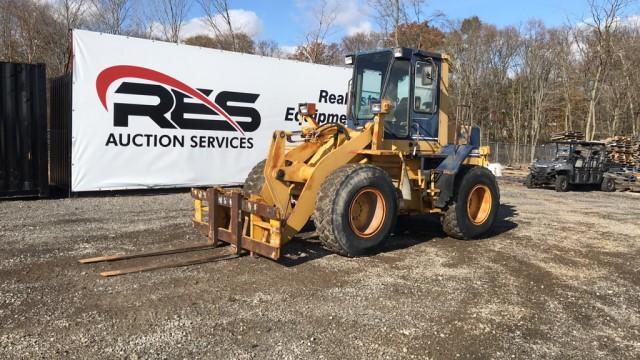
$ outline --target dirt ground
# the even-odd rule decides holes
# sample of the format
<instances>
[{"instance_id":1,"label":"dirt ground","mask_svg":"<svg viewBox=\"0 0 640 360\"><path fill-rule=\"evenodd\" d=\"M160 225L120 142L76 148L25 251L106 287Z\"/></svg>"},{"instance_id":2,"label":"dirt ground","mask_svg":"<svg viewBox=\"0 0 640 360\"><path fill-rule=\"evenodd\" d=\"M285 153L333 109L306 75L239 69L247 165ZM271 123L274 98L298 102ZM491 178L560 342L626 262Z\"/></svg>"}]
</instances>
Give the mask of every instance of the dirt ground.
<instances>
[{"instance_id":1,"label":"dirt ground","mask_svg":"<svg viewBox=\"0 0 640 360\"><path fill-rule=\"evenodd\" d=\"M0 202L0 353L2 358L266 358L289 359L401 358L440 359L472 358L639 359L640 355L640 195L627 193L575 192L560 194L548 189L527 190L513 177L500 178L502 200L500 219L492 235L483 240L461 241L444 236L437 218L419 217L410 222L410 232L392 237L378 254L351 260L325 252L314 239L292 243L281 263L248 257L220 262L102 279L98 273L118 264L78 265L78 258L180 245L204 240L190 225L191 203L189 194L108 197Z\"/></svg>"}]
</instances>

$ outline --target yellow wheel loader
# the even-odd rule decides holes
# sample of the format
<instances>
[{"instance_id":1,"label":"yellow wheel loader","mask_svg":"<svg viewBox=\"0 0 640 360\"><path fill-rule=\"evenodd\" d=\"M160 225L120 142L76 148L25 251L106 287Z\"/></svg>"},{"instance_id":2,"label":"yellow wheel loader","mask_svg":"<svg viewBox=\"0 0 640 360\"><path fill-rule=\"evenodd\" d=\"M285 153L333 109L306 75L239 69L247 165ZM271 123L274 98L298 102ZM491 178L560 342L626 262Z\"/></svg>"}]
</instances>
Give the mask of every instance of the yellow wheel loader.
<instances>
[{"instance_id":1,"label":"yellow wheel loader","mask_svg":"<svg viewBox=\"0 0 640 360\"><path fill-rule=\"evenodd\" d=\"M449 60L446 55L403 48L348 55L345 62L353 67L353 75L349 83L348 124L332 123L318 124L315 119L316 108L314 103L299 104L299 118L307 124L299 131L275 131L265 159L254 166L242 188L193 188L192 193L195 204L194 225L207 235L213 247L221 242L232 244L237 252L245 251L277 260L283 247L310 222L314 224L320 240L327 249L345 256L361 255L378 246L390 236L398 216L414 214L439 214L444 232L453 237L463 239L475 238L486 234L495 222L499 206L499 190L493 174L486 169L488 150L479 143L480 129L472 126L452 126L449 121L448 94Z\"/></svg>"},{"instance_id":2,"label":"yellow wheel loader","mask_svg":"<svg viewBox=\"0 0 640 360\"><path fill-rule=\"evenodd\" d=\"M444 232L455 238L468 239L485 235L495 222L499 206L499 191L494 175L486 169L488 149L480 146L480 129L470 125L451 125L448 116L448 84L449 62L445 55L402 48L346 56L346 63L353 66L353 76L349 83L348 124L332 123L318 124L315 118L316 108L314 103L299 104L299 120L307 124L299 131L275 131L266 158L254 166L242 188L194 188L191 192L195 205L194 226L209 238L207 243L178 248L90 258L79 260L84 264L195 252L213 249L224 243L234 245L218 253L206 252L205 256L101 272L101 276L113 276L164 268L198 264L234 258L247 252L277 260L283 247L310 222L314 224L320 240L327 249L344 256L358 256L378 246L390 236L398 216L417 214L439 214Z\"/></svg>"}]
</instances>

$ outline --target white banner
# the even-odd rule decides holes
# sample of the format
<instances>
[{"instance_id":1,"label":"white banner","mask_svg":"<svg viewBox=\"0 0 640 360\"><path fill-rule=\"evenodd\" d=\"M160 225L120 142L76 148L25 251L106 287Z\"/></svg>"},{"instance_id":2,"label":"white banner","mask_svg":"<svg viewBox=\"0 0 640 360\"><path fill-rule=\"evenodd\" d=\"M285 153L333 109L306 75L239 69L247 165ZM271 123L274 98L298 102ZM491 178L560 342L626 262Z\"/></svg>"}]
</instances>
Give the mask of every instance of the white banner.
<instances>
[{"instance_id":1,"label":"white banner","mask_svg":"<svg viewBox=\"0 0 640 360\"><path fill-rule=\"evenodd\" d=\"M346 92L351 69L327 66L176 44L74 30L73 40L72 191L84 191L194 186L241 183L252 167L265 157L274 129L300 129L294 115L299 102L316 102L318 107L317 122L340 122L346 124Z\"/></svg>"}]
</instances>

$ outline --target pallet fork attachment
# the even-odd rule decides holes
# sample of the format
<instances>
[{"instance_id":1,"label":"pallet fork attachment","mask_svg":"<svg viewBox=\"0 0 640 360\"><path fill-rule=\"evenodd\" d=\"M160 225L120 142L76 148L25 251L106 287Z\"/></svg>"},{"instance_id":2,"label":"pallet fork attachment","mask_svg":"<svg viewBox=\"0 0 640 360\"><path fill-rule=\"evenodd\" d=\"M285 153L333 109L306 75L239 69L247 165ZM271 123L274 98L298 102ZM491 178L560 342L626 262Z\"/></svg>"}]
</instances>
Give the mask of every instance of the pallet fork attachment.
<instances>
[{"instance_id":1,"label":"pallet fork attachment","mask_svg":"<svg viewBox=\"0 0 640 360\"><path fill-rule=\"evenodd\" d=\"M253 196L248 199L243 196L241 189L237 188L224 189L218 188L194 188L191 193L195 201L195 211L194 226L209 238L209 242L215 245L224 242L234 246L237 252L245 250L254 255L260 255L275 260L279 259L280 253L283 222L276 206L265 204Z\"/></svg>"},{"instance_id":2,"label":"pallet fork attachment","mask_svg":"<svg viewBox=\"0 0 640 360\"><path fill-rule=\"evenodd\" d=\"M207 243L191 245L184 247L119 255L113 255L89 258L79 260L79 264L87 264L118 261L219 249L223 250L213 254L209 253L203 256L170 262L144 265L101 272L100 276L107 277L166 268L179 267L225 260L239 257L244 255L248 252L253 255L260 255L277 260L280 255L280 247L266 242L257 241L251 238L251 234L259 234L262 241L279 240L280 224L276 208L259 202L246 199L242 196L240 189L232 189L224 190L216 188L207 189L192 189L192 195L196 201L196 214L193 225L209 238ZM233 246L222 248L223 242ZM274 219L264 223L264 218ZM259 230L252 229L255 225ZM208 206L201 206L204 202Z\"/></svg>"},{"instance_id":3,"label":"pallet fork attachment","mask_svg":"<svg viewBox=\"0 0 640 360\"><path fill-rule=\"evenodd\" d=\"M137 266L128 267L101 272L100 275L104 277L109 277L155 270L160 269L181 267L220 261L236 258L245 254L221 248L218 252L214 253L208 252L203 256L160 263L154 263ZM151 257L155 257L185 253L202 252L206 250L218 250L212 244L208 243L175 248L119 255L113 255L89 258L79 260L79 264L91 264L105 262L111 262Z\"/></svg>"},{"instance_id":4,"label":"pallet fork attachment","mask_svg":"<svg viewBox=\"0 0 640 360\"><path fill-rule=\"evenodd\" d=\"M100 275L104 277L109 277L128 274L155 270L159 269L172 268L201 264L220 261L236 258L245 254L239 253L231 252L226 249L221 249L222 251L214 253L208 253L203 256L161 263L155 263L137 266L128 267L101 272ZM131 254L105 256L78 260L80 264L90 264L104 262L111 262L150 257L154 257L184 253L199 252L207 250L215 250L216 248L210 244L203 244L169 249L135 253Z\"/></svg>"}]
</instances>

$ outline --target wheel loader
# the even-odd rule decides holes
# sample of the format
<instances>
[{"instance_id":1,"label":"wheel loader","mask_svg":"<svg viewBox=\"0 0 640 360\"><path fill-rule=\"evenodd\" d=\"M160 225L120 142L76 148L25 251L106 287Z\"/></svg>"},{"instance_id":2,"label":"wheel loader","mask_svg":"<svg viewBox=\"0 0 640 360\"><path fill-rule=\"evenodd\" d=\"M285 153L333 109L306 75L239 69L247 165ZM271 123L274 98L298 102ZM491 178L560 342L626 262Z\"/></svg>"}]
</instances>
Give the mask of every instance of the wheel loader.
<instances>
[{"instance_id":1,"label":"wheel loader","mask_svg":"<svg viewBox=\"0 0 640 360\"><path fill-rule=\"evenodd\" d=\"M324 247L340 255L355 256L367 253L389 238L398 217L416 214L435 214L439 216L445 233L455 238L470 239L486 235L495 221L500 204L499 191L494 175L487 169L488 148L480 146L480 129L470 124L450 124L448 97L449 58L445 55L403 48L348 55L344 61L354 69L349 86L348 123L317 123L315 103L299 104L299 122L305 125L298 131L275 130L267 155L250 172L242 188L192 188L195 209L193 225L209 238L206 243L178 248L81 259L80 263L87 264L202 251L221 247L221 253L206 252L205 256L101 272L101 276L114 276L157 269L206 263L234 258L248 253L278 260L283 247L305 228L313 225Z\"/></svg>"},{"instance_id":2,"label":"wheel loader","mask_svg":"<svg viewBox=\"0 0 640 360\"><path fill-rule=\"evenodd\" d=\"M436 214L440 216L444 232L454 238L469 239L485 235L495 222L499 206L499 189L493 174L486 168L488 149L480 146L480 128L471 125L451 124L449 120L448 83L450 60L446 55L405 48L397 48L345 56L345 64L354 67L348 93L348 123L317 123L315 103L299 104L299 121L305 125L298 131L275 130L265 159L257 164L249 174L242 188L192 188L195 209L194 224L215 247L221 242L231 244L238 253L244 251L276 260L281 256L282 248L309 224L313 224L324 247L340 255L357 256L369 252L389 238L398 217L416 214Z\"/></svg>"}]
</instances>

